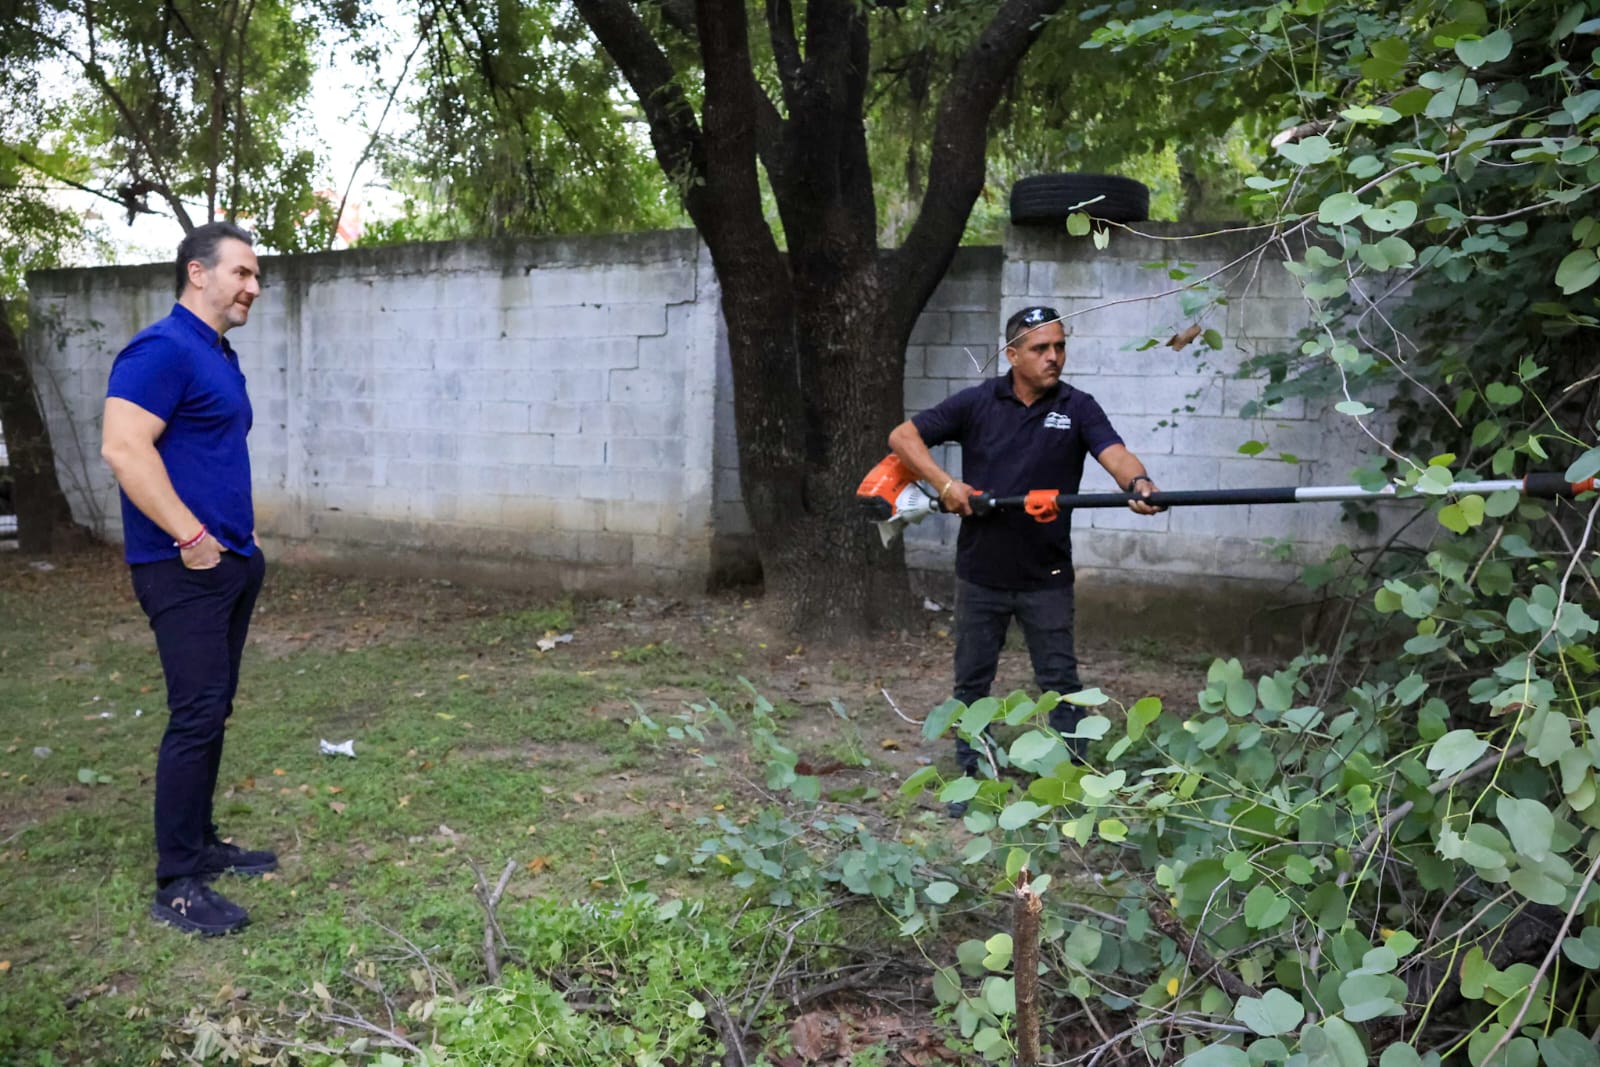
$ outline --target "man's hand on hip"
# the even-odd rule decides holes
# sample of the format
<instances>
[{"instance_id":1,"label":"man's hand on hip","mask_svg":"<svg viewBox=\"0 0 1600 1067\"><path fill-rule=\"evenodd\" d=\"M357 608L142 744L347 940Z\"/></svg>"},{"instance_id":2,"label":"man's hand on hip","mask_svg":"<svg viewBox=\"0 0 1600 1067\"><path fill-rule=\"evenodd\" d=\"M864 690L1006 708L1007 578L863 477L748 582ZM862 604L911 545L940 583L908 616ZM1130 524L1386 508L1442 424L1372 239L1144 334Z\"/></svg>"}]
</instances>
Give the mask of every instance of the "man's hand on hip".
<instances>
[{"instance_id":1,"label":"man's hand on hip","mask_svg":"<svg viewBox=\"0 0 1600 1067\"><path fill-rule=\"evenodd\" d=\"M193 570L209 570L218 566L224 548L209 533L195 545L189 548L180 550L180 558L185 568Z\"/></svg>"}]
</instances>

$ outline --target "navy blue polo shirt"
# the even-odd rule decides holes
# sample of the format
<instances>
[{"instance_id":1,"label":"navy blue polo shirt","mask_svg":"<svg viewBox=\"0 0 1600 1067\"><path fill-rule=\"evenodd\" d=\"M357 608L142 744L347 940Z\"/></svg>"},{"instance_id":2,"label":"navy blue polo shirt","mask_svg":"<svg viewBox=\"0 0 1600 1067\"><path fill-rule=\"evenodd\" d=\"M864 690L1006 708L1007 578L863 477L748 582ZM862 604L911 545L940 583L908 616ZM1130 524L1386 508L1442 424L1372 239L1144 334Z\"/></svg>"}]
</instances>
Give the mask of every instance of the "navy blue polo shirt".
<instances>
[{"instance_id":1,"label":"navy blue polo shirt","mask_svg":"<svg viewBox=\"0 0 1600 1067\"><path fill-rule=\"evenodd\" d=\"M959 392L911 419L926 444L959 443L962 449L962 480L973 488L1004 497L1046 488L1072 494L1078 490L1086 456L1097 456L1108 447L1123 443L1098 403L1089 394L1061 382L1027 407L1014 394L1009 373ZM1018 510L962 519L958 540L956 567L958 578L988 587L1015 590L1066 586L1073 582L1069 511L1052 523L1040 523Z\"/></svg>"},{"instance_id":2,"label":"navy blue polo shirt","mask_svg":"<svg viewBox=\"0 0 1600 1067\"><path fill-rule=\"evenodd\" d=\"M138 333L117 356L110 373L107 395L129 401L167 423L155 443L177 495L225 548L241 555L252 554L254 522L250 464L246 441L254 417L236 355L226 339L181 304L175 304L170 315ZM133 565L179 557L172 538L121 494L126 561Z\"/></svg>"}]
</instances>

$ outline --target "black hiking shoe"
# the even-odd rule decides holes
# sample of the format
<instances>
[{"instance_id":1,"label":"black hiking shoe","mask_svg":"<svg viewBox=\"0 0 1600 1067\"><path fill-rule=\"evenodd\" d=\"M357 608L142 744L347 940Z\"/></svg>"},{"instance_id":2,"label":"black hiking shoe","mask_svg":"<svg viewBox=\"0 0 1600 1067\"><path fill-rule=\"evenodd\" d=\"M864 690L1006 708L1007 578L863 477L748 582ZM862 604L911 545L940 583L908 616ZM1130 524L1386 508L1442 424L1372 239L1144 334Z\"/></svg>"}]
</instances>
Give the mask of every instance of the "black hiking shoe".
<instances>
[{"instance_id":1,"label":"black hiking shoe","mask_svg":"<svg viewBox=\"0 0 1600 1067\"><path fill-rule=\"evenodd\" d=\"M947 803L946 807L947 817L951 819L963 819L967 812L969 807L968 801L955 801Z\"/></svg>"},{"instance_id":2,"label":"black hiking shoe","mask_svg":"<svg viewBox=\"0 0 1600 1067\"><path fill-rule=\"evenodd\" d=\"M209 879L227 873L250 877L262 875L277 870L278 862L274 852L263 850L248 850L234 844L218 840L208 845L204 853L201 873Z\"/></svg>"},{"instance_id":3,"label":"black hiking shoe","mask_svg":"<svg viewBox=\"0 0 1600 1067\"><path fill-rule=\"evenodd\" d=\"M249 921L247 912L212 889L201 876L191 875L178 878L166 886L157 889L151 911L152 917L156 920L184 931L210 937L226 935L243 928Z\"/></svg>"}]
</instances>

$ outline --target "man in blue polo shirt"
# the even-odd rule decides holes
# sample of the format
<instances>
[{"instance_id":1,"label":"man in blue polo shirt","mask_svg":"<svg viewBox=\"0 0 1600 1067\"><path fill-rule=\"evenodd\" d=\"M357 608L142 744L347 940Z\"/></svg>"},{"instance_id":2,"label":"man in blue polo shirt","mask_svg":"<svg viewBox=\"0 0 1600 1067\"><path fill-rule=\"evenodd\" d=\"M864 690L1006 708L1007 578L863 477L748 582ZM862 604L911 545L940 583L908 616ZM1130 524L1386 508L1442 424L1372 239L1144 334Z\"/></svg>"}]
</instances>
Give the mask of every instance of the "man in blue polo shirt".
<instances>
[{"instance_id":1,"label":"man in blue polo shirt","mask_svg":"<svg viewBox=\"0 0 1600 1067\"><path fill-rule=\"evenodd\" d=\"M920 479L937 488L944 509L963 515L957 546L957 588L954 698L968 704L988 695L1009 623L1014 616L1023 629L1039 689L1070 694L1081 688L1074 649L1074 607L1069 514L1045 524L1018 510L973 517L969 499L979 491L1012 497L1036 489L1077 492L1086 456L1093 456L1125 491L1145 496L1156 490L1142 462L1128 450L1093 397L1060 381L1065 359L1065 334L1058 312L1048 307L1030 307L1013 314L1006 325L1008 373L960 392L894 428L888 444ZM951 441L961 444L963 479L948 475L934 459L929 447ZM1082 710L1064 703L1050 713L1050 726L1063 733L1074 729ZM975 774L980 756L966 741L957 738L957 761L964 774ZM1128 504L1138 514L1153 515L1159 510L1140 498ZM950 806L952 816L966 811L962 804Z\"/></svg>"},{"instance_id":2,"label":"man in blue polo shirt","mask_svg":"<svg viewBox=\"0 0 1600 1067\"><path fill-rule=\"evenodd\" d=\"M102 453L120 484L125 550L136 595L154 632L166 682L170 717L159 750L155 782L156 891L151 914L158 920L200 935L226 934L247 924L247 912L211 888L210 880L221 873L262 874L277 867L273 852L245 850L220 838L212 816L226 721L231 713L250 616L263 581L265 562L255 538L250 464L246 440L254 418L237 357L223 334L245 323L261 285L251 235L229 222L199 226L183 239L176 258L177 303L168 316L137 334L112 364L104 411Z\"/></svg>"}]
</instances>

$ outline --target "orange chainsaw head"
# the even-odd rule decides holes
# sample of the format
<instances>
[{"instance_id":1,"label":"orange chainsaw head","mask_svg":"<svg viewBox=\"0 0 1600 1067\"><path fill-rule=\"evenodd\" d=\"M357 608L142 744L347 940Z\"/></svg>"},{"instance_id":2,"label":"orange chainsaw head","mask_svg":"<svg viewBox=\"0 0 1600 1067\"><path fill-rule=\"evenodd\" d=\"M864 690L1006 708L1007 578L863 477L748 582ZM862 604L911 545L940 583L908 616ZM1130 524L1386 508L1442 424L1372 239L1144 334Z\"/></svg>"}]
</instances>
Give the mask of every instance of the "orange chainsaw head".
<instances>
[{"instance_id":1,"label":"orange chainsaw head","mask_svg":"<svg viewBox=\"0 0 1600 1067\"><path fill-rule=\"evenodd\" d=\"M869 472L857 488L856 495L864 508L870 511L877 520L882 521L894 516L899 506L899 498L906 488L916 483L917 479L915 475L896 454L890 453Z\"/></svg>"}]
</instances>

